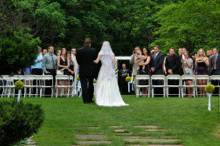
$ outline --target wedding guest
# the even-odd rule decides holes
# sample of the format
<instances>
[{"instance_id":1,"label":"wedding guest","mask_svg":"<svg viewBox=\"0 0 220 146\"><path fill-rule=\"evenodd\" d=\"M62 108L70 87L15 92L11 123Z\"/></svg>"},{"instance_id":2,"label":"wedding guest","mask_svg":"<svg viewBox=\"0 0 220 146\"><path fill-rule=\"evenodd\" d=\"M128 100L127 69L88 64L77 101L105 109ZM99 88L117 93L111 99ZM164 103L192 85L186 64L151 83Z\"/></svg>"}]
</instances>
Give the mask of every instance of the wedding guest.
<instances>
[{"instance_id":1,"label":"wedding guest","mask_svg":"<svg viewBox=\"0 0 220 146\"><path fill-rule=\"evenodd\" d=\"M151 64L151 74L154 75L162 75L164 74L163 69L164 55L160 52L160 48L159 46L155 46L154 49L153 53L154 51L154 53L152 57ZM155 94L159 95L162 95L163 92L162 88L155 88L155 93L153 94L157 95ZM162 83L161 81L157 80L158 81L154 81L153 84L156 85L161 85Z\"/></svg>"},{"instance_id":2,"label":"wedding guest","mask_svg":"<svg viewBox=\"0 0 220 146\"><path fill-rule=\"evenodd\" d=\"M210 59L210 63L211 73L213 75L220 75L220 56L219 52L215 47L213 50L213 54Z\"/></svg>"},{"instance_id":3,"label":"wedding guest","mask_svg":"<svg viewBox=\"0 0 220 146\"><path fill-rule=\"evenodd\" d=\"M168 56L165 57L164 62L164 69L165 75L176 75L174 74L179 75L180 73L180 69L182 68L181 63L180 57L176 55L174 48L170 48L169 51ZM179 90L178 86L174 88L170 88L169 91L170 95L176 95L174 96L178 95L179 92L177 91ZM169 80L168 83L168 85L179 85L179 81L177 80Z\"/></svg>"},{"instance_id":4,"label":"wedding guest","mask_svg":"<svg viewBox=\"0 0 220 146\"><path fill-rule=\"evenodd\" d=\"M140 56L141 49L139 48L141 47L136 46L133 51L133 53L130 58L130 62L132 66L132 75L135 79L136 74L137 76L138 68L138 64L137 59L138 61L138 56Z\"/></svg>"},{"instance_id":5,"label":"wedding guest","mask_svg":"<svg viewBox=\"0 0 220 146\"><path fill-rule=\"evenodd\" d=\"M211 49L207 50L207 51L206 55L207 53L207 57L211 57L213 55L213 51L214 50Z\"/></svg>"},{"instance_id":6,"label":"wedding guest","mask_svg":"<svg viewBox=\"0 0 220 146\"><path fill-rule=\"evenodd\" d=\"M184 75L193 75L193 61L191 57L190 59L190 57L187 51L186 51L184 55L185 56L183 60L182 61L183 63L182 64ZM192 80L187 80L183 82L187 83L185 84L190 86L186 88L187 92L187 94L190 98L191 96L192 98L193 92L192 86L193 82Z\"/></svg>"},{"instance_id":7,"label":"wedding guest","mask_svg":"<svg viewBox=\"0 0 220 146\"><path fill-rule=\"evenodd\" d=\"M47 49L43 49L42 52L42 54L43 56L48 53L48 50Z\"/></svg>"},{"instance_id":8,"label":"wedding guest","mask_svg":"<svg viewBox=\"0 0 220 146\"><path fill-rule=\"evenodd\" d=\"M60 56L58 56L57 61L58 68L57 73L57 74L62 75L68 75L69 71L68 72L69 66L67 56L67 52L66 48L62 48L60 54ZM58 85L63 85L67 86L68 85L68 81L64 80L59 80L58 83ZM60 88L57 90L58 94L58 95L62 96L61 91L62 93L62 89ZM64 95L67 95L68 88L63 88L64 90Z\"/></svg>"},{"instance_id":9,"label":"wedding guest","mask_svg":"<svg viewBox=\"0 0 220 146\"><path fill-rule=\"evenodd\" d=\"M180 74L180 70L182 66L181 67L181 62L180 57L176 55L174 48L170 48L169 51L167 58L166 56L164 62L165 68L164 66L165 70L165 75Z\"/></svg>"},{"instance_id":10,"label":"wedding guest","mask_svg":"<svg viewBox=\"0 0 220 146\"><path fill-rule=\"evenodd\" d=\"M129 74L129 69L128 71L127 66L124 62L122 65L122 67L119 71L119 81L118 79L119 83L120 90L122 93L123 94L127 94L128 92L128 85L126 79L126 78Z\"/></svg>"},{"instance_id":11,"label":"wedding guest","mask_svg":"<svg viewBox=\"0 0 220 146\"><path fill-rule=\"evenodd\" d=\"M57 56L54 54L55 50L53 46L49 46L48 51L48 53L44 55L43 62L43 71L45 74L46 75L52 75L53 77L53 90L56 90L54 89L55 85L56 70L57 68ZM52 92L51 89L48 89L44 92L46 92L46 95L51 95ZM45 84L50 85L51 85L51 81L50 83L49 81Z\"/></svg>"},{"instance_id":12,"label":"wedding guest","mask_svg":"<svg viewBox=\"0 0 220 146\"><path fill-rule=\"evenodd\" d=\"M38 48L38 53L36 59L35 58L34 63L31 67L31 74L34 75L42 75L43 73L43 60L42 49L40 48ZM32 93L35 95L36 95L36 93L37 89L35 88L34 88ZM34 80L33 83L33 85L36 85L36 80Z\"/></svg>"},{"instance_id":13,"label":"wedding guest","mask_svg":"<svg viewBox=\"0 0 220 146\"><path fill-rule=\"evenodd\" d=\"M213 54L210 58L210 71L211 75L220 75L220 55L218 50L216 49L218 48L214 48L213 50ZM218 97L220 92L219 91L220 89L217 87L216 87L214 93L215 96L216 94ZM213 83L211 84L216 85L220 85L220 82L216 80L215 80L211 82Z\"/></svg>"},{"instance_id":14,"label":"wedding guest","mask_svg":"<svg viewBox=\"0 0 220 146\"><path fill-rule=\"evenodd\" d=\"M73 64L74 68L75 79L74 80L76 84L77 79L79 67L76 57L77 48L76 50L76 48L72 48L71 51L71 60ZM75 87L76 85L75 83Z\"/></svg>"},{"instance_id":15,"label":"wedding guest","mask_svg":"<svg viewBox=\"0 0 220 146\"><path fill-rule=\"evenodd\" d=\"M143 48L144 64L145 68L144 66L146 74L150 75L150 68L151 56L150 52L147 48Z\"/></svg>"},{"instance_id":16,"label":"wedding guest","mask_svg":"<svg viewBox=\"0 0 220 146\"><path fill-rule=\"evenodd\" d=\"M151 63L152 61L151 68L151 70L150 68L152 74L155 75L153 74L158 75L162 75L164 74L163 69L164 55L160 52L160 48L159 46L155 46L154 49L153 53L154 51L154 53L152 57L150 58L152 58Z\"/></svg>"},{"instance_id":17,"label":"wedding guest","mask_svg":"<svg viewBox=\"0 0 220 146\"><path fill-rule=\"evenodd\" d=\"M209 60L205 53L204 49L202 48L200 49L199 49L195 58L195 67L196 75L208 75ZM204 87L200 87L199 89L200 95L205 95L205 92ZM198 83L200 85L205 85L207 84L205 80L199 80Z\"/></svg>"},{"instance_id":18,"label":"wedding guest","mask_svg":"<svg viewBox=\"0 0 220 146\"><path fill-rule=\"evenodd\" d=\"M42 75L43 73L43 57L41 48L38 49L38 54L35 60L34 59L34 64L31 66L32 70L31 71L33 72L30 72L34 75Z\"/></svg>"},{"instance_id":19,"label":"wedding guest","mask_svg":"<svg viewBox=\"0 0 220 146\"><path fill-rule=\"evenodd\" d=\"M67 52L66 48L62 48L60 54L59 56L58 54L57 61L58 69L57 74L61 74L66 75L68 74L68 65L69 67L67 57Z\"/></svg>"},{"instance_id":20,"label":"wedding guest","mask_svg":"<svg viewBox=\"0 0 220 146\"><path fill-rule=\"evenodd\" d=\"M73 77L75 75L74 68L73 59L72 61L71 53L69 52L67 52L67 56L68 66L69 64L68 69L68 75L72 75Z\"/></svg>"}]
</instances>

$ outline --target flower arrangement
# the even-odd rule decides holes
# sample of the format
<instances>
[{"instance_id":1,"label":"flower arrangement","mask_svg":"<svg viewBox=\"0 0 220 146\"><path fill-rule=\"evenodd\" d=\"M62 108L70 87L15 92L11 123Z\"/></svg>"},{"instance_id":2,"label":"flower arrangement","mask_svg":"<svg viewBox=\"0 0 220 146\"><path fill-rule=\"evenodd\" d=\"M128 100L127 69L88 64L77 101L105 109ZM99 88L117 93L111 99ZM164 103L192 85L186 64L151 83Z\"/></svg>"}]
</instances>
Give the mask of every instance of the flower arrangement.
<instances>
[{"instance_id":1,"label":"flower arrangement","mask_svg":"<svg viewBox=\"0 0 220 146\"><path fill-rule=\"evenodd\" d=\"M128 75L125 79L126 82L128 82L132 80L132 79L133 78Z\"/></svg>"},{"instance_id":2,"label":"flower arrangement","mask_svg":"<svg viewBox=\"0 0 220 146\"><path fill-rule=\"evenodd\" d=\"M24 87L24 82L20 80L19 80L15 82L15 87L18 91L17 103L18 102L20 102L21 91Z\"/></svg>"},{"instance_id":3,"label":"flower arrangement","mask_svg":"<svg viewBox=\"0 0 220 146\"><path fill-rule=\"evenodd\" d=\"M20 80L19 80L15 82L15 88L18 90L20 90L24 88L24 82Z\"/></svg>"},{"instance_id":4,"label":"flower arrangement","mask_svg":"<svg viewBox=\"0 0 220 146\"><path fill-rule=\"evenodd\" d=\"M213 84L209 83L205 86L205 89L206 93L213 93L215 89L215 86Z\"/></svg>"},{"instance_id":5,"label":"flower arrangement","mask_svg":"<svg viewBox=\"0 0 220 146\"><path fill-rule=\"evenodd\" d=\"M79 74L77 77L78 82L80 79Z\"/></svg>"}]
</instances>

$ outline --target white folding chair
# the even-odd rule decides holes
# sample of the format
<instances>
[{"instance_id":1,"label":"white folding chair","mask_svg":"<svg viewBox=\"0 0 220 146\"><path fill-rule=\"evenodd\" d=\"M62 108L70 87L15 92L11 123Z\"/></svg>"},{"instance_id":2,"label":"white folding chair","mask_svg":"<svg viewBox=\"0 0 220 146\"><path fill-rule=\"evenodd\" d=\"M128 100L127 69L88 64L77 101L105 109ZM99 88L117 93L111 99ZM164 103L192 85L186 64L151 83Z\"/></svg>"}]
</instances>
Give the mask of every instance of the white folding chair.
<instances>
[{"instance_id":1,"label":"white folding chair","mask_svg":"<svg viewBox=\"0 0 220 146\"><path fill-rule=\"evenodd\" d=\"M71 80L72 82L73 80L73 76L63 75L57 75L56 77L56 81L55 85L56 89L56 97L58 97L58 95L65 96L69 97L71 92L70 92L72 88ZM61 81L62 83L62 81L66 82L64 84L60 84ZM67 93L65 93L65 89L67 89ZM61 92L62 93L59 93L59 89Z\"/></svg>"},{"instance_id":2,"label":"white folding chair","mask_svg":"<svg viewBox=\"0 0 220 146\"><path fill-rule=\"evenodd\" d=\"M203 80L207 82L205 83L208 83L210 78L209 77L208 75L196 75L196 80L195 84L196 88L196 96L202 95L201 94L200 92L199 94L198 88L205 88L206 84L202 85L200 85L199 86L198 81Z\"/></svg>"},{"instance_id":3,"label":"white folding chair","mask_svg":"<svg viewBox=\"0 0 220 146\"><path fill-rule=\"evenodd\" d=\"M196 96L196 92L195 85L196 79L195 75L182 75L181 78L182 85L181 90L181 94L182 98L185 96L190 95L186 93L187 89L187 88L191 88L192 89L192 93L193 95L191 96L195 97ZM192 80L192 85L187 85L186 82L190 80L191 82Z\"/></svg>"},{"instance_id":4,"label":"white folding chair","mask_svg":"<svg viewBox=\"0 0 220 146\"><path fill-rule=\"evenodd\" d=\"M164 99L165 98L166 90L165 92L166 86L166 82L165 84L166 80L166 77L163 75L152 75L151 78L151 85L150 83L151 87L151 90L152 94L151 92L152 97L155 97L155 95L163 95ZM159 89L157 88L162 88L163 93L162 94L160 93L156 94L154 93L155 89ZM157 82L156 84L154 83Z\"/></svg>"},{"instance_id":5,"label":"white folding chair","mask_svg":"<svg viewBox=\"0 0 220 146\"><path fill-rule=\"evenodd\" d=\"M150 97L150 76L148 75L136 75L136 79L135 77L136 83L136 97L140 97L138 96L143 95ZM141 89L147 89L147 94L146 94L142 92L142 94L140 94ZM141 83L142 82L144 83Z\"/></svg>"},{"instance_id":6,"label":"white folding chair","mask_svg":"<svg viewBox=\"0 0 220 146\"><path fill-rule=\"evenodd\" d=\"M2 76L4 85L2 86L4 86L4 90L2 91L4 91L2 95L3 96L7 96L9 99L10 96L14 96L15 92L15 90L14 77L12 76L4 75Z\"/></svg>"},{"instance_id":7,"label":"white folding chair","mask_svg":"<svg viewBox=\"0 0 220 146\"><path fill-rule=\"evenodd\" d=\"M169 95L176 95L174 94L170 94L170 89L173 89L178 88L178 96L180 99L181 95L180 89L181 87L181 76L179 75L169 75L167 76L166 77L166 83L165 81L166 85L166 97L169 97ZM172 82L172 81L177 83L178 84L172 83Z\"/></svg>"},{"instance_id":8,"label":"white folding chair","mask_svg":"<svg viewBox=\"0 0 220 146\"><path fill-rule=\"evenodd\" d=\"M4 93L4 86L5 88L4 84L5 85L3 77L4 76L0 76L0 93L2 98Z\"/></svg>"},{"instance_id":9,"label":"white folding chair","mask_svg":"<svg viewBox=\"0 0 220 146\"><path fill-rule=\"evenodd\" d=\"M40 79L39 80L39 81L41 85L39 86L41 86L40 91L40 97L45 96L51 96L51 98L54 94L54 89L53 80L53 76L51 75L42 75ZM45 90L49 89L50 87L51 91L51 95L46 95ZM46 83L49 82L50 82L50 84Z\"/></svg>"},{"instance_id":10,"label":"white folding chair","mask_svg":"<svg viewBox=\"0 0 220 146\"><path fill-rule=\"evenodd\" d=\"M215 94L214 93L215 96L220 96L220 75L213 75L211 76L210 77L210 81L213 82L217 82L212 84L216 85L215 86L215 89L216 87L218 92ZM216 95L216 94L217 94L218 95Z\"/></svg>"}]
</instances>

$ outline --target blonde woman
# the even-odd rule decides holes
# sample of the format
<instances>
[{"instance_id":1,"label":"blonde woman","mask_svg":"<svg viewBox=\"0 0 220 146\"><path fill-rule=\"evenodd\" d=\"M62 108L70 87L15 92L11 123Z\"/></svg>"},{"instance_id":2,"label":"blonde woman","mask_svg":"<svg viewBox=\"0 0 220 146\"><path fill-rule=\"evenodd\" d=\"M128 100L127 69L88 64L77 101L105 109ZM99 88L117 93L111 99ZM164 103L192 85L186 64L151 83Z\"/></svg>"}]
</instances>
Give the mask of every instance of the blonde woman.
<instances>
[{"instance_id":1,"label":"blonde woman","mask_svg":"<svg viewBox=\"0 0 220 146\"><path fill-rule=\"evenodd\" d=\"M195 67L196 75L208 75L209 61L208 57L207 57L203 48L199 49L195 57ZM200 95L205 95L205 91L203 87L200 87L199 89ZM205 80L199 80L198 83L198 85L205 85L207 84Z\"/></svg>"}]
</instances>

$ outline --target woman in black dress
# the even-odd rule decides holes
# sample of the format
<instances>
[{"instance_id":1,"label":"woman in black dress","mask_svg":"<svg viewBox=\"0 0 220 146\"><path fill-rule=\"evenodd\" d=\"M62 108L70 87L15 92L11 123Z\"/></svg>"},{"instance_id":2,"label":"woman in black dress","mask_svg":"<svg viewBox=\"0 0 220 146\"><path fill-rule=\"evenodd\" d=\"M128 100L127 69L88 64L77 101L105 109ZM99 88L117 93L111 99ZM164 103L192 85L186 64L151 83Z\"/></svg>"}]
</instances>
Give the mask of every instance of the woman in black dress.
<instances>
[{"instance_id":1,"label":"woman in black dress","mask_svg":"<svg viewBox=\"0 0 220 146\"><path fill-rule=\"evenodd\" d=\"M62 48L61 51L60 55L57 60L58 68L57 74L60 75L58 74L62 75L60 74L64 75L68 75L68 69L69 63L67 57L67 52L66 48ZM68 81L65 81L61 80L57 82L59 83L57 84L62 85L68 85ZM67 88L64 88L64 95L68 94L67 93ZM58 94L59 95L61 95L61 91L59 91L60 90L62 89L58 89Z\"/></svg>"},{"instance_id":2,"label":"woman in black dress","mask_svg":"<svg viewBox=\"0 0 220 146\"><path fill-rule=\"evenodd\" d=\"M200 49L199 49L196 56L195 57L195 69L196 75L208 75L209 61L208 56L207 58L205 52L203 48L202 48ZM200 87L199 89L200 95L204 95L203 96L205 95L205 91L204 87ZM198 80L198 85L205 85L207 84L206 80Z\"/></svg>"}]
</instances>

